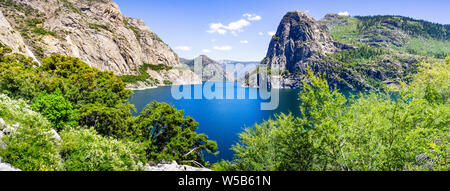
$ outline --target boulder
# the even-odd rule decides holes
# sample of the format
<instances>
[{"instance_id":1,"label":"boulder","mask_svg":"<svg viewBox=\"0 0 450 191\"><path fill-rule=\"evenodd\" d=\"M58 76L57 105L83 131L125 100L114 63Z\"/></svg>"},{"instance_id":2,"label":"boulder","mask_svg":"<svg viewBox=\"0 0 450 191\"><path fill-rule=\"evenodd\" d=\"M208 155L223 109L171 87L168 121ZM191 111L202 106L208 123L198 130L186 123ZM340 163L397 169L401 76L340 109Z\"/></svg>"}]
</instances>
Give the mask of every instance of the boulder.
<instances>
[{"instance_id":1,"label":"boulder","mask_svg":"<svg viewBox=\"0 0 450 191\"><path fill-rule=\"evenodd\" d=\"M170 163L163 161L160 163L155 165L151 165L147 164L145 168L145 171L211 171L210 169L204 168L200 168L184 165L178 165L176 161L174 161Z\"/></svg>"}]
</instances>

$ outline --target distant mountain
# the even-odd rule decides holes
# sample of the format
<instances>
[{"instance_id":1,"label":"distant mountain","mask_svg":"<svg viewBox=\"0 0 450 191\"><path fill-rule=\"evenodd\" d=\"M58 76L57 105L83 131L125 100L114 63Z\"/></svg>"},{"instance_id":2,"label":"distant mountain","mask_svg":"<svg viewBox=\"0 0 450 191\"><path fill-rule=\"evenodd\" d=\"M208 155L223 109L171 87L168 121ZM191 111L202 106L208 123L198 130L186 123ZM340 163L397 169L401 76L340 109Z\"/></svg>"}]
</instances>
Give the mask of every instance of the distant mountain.
<instances>
[{"instance_id":1,"label":"distant mountain","mask_svg":"<svg viewBox=\"0 0 450 191\"><path fill-rule=\"evenodd\" d=\"M440 59L450 54L449 25L444 25L398 16L379 16L357 17L342 16L335 14L328 14L322 20L317 21L307 14L299 11L287 12L281 21L276 33L272 38L266 56L262 62L262 67L267 67L271 72L267 75L269 80L268 85L274 88L298 88L302 86L301 81L305 79L305 69L308 65L317 73L326 73L328 82L337 85L340 89L361 90L378 89L399 84L401 82L408 82L411 74L416 72L417 64L424 59ZM251 86L261 86L256 77L249 76L247 83Z\"/></svg>"},{"instance_id":2,"label":"distant mountain","mask_svg":"<svg viewBox=\"0 0 450 191\"><path fill-rule=\"evenodd\" d=\"M181 58L180 61L183 64L188 66L191 70L195 72L194 70L194 66L195 62L201 63L202 65L202 71L200 72L196 72L197 75L202 75L202 80L205 81L233 81L235 80L235 76L231 73L230 73L226 70L224 65L210 58L205 55L201 55L194 59L187 59Z\"/></svg>"}]
</instances>

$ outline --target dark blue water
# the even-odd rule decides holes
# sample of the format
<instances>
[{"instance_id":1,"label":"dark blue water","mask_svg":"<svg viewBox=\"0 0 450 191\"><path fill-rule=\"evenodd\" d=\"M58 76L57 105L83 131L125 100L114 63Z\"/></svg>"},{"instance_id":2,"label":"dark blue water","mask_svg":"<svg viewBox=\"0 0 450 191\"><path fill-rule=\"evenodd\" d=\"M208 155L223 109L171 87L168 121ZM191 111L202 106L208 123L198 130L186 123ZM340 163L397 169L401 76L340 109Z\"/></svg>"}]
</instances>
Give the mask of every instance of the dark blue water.
<instances>
[{"instance_id":1,"label":"dark blue water","mask_svg":"<svg viewBox=\"0 0 450 191\"><path fill-rule=\"evenodd\" d=\"M204 97L201 99L183 99L177 100L172 97L171 90L172 87L161 87L153 89L141 90L136 90L134 95L130 98L130 102L135 105L137 112L140 113L146 105L154 100L161 102L165 102L180 110L184 110L186 115L193 117L199 124L197 132L207 134L211 140L217 141L219 149L219 154L215 156L208 154L204 158L212 163L223 159L228 160L232 159L234 152L230 150L231 146L235 144L238 140L238 134L243 132L243 128L259 123L274 117L275 114L292 112L295 116L299 114L298 90L281 89L279 93L279 104L278 108L272 111L266 111L260 110L260 103L271 101L259 98L255 99L249 99L249 91L256 91L256 89L241 87L241 83L226 82L220 86L230 84L233 86L235 95L237 94L238 90L245 90L246 99L237 99L234 95L235 99L215 99L209 100ZM204 87L201 85L191 85L191 90L199 86ZM226 91L224 90L224 97Z\"/></svg>"}]
</instances>

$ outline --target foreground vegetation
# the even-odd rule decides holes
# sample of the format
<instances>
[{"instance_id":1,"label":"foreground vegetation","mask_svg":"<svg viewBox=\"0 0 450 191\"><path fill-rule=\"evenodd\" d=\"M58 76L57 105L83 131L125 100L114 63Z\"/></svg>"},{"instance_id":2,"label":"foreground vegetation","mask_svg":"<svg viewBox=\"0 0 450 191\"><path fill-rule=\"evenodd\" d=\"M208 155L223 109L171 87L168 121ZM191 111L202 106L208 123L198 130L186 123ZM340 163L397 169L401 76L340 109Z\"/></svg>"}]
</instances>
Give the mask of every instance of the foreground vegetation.
<instances>
[{"instance_id":1,"label":"foreground vegetation","mask_svg":"<svg viewBox=\"0 0 450 191\"><path fill-rule=\"evenodd\" d=\"M11 50L0 44L0 117L7 125L0 125L0 131L7 132L0 140L0 159L15 167L24 170L114 171L125 170L144 170L146 162L153 161L171 160L190 165L208 165L203 159L204 152L215 153L217 144L205 135L196 133L197 121L166 103L151 102L137 118L130 114L135 109L127 100L132 93L121 79L110 72L103 72L89 66L76 58L54 55L43 59L39 65L23 55L11 54ZM213 170L248 170L253 171L276 170L445 170L449 171L448 154L450 135L450 56L445 61L421 64L408 86L403 85L384 92L371 92L347 98L335 87L330 89L324 75L316 75L309 69L309 82L304 82L303 90L299 94L301 117L296 117L286 113L247 129L240 135L240 142L231 148L236 152L234 161L223 161L212 165ZM349 63L357 59L367 59L384 53L369 47L336 54L335 58Z\"/></svg>"},{"instance_id":2,"label":"foreground vegetation","mask_svg":"<svg viewBox=\"0 0 450 191\"><path fill-rule=\"evenodd\" d=\"M231 149L236 152L234 161L223 161L214 165L214 170L248 170L253 171L276 170L352 170L392 170L396 171L411 170L450 170L448 159L448 151L450 143L450 56L445 61L431 64L423 63L413 81L409 87L402 86L392 91L363 94L347 98L335 88L330 88L325 79L325 74L316 76L309 69L309 77L311 83L304 82L303 90L299 94L301 117L282 114L277 116L275 120L270 120L246 129L240 136L240 141Z\"/></svg>"},{"instance_id":3,"label":"foreground vegetation","mask_svg":"<svg viewBox=\"0 0 450 191\"><path fill-rule=\"evenodd\" d=\"M7 125L0 128L0 130L14 126L15 131L11 132L0 140L8 146L4 148L0 147L0 156L1 160L23 170L142 170L145 163L149 161L158 162L162 160L174 160L181 163L204 165L208 164L203 160L203 152L213 152L217 149L217 145L214 141L208 140L208 136L194 132L199 124L193 119L168 104L154 102L148 105L141 116L135 117L131 114L135 107L127 101L133 92L125 88L125 83L111 72L104 72L89 66L77 58L55 55L43 58L40 65L31 59L19 54L10 54L11 50L2 45L0 49L0 118L4 119Z\"/></svg>"}]
</instances>

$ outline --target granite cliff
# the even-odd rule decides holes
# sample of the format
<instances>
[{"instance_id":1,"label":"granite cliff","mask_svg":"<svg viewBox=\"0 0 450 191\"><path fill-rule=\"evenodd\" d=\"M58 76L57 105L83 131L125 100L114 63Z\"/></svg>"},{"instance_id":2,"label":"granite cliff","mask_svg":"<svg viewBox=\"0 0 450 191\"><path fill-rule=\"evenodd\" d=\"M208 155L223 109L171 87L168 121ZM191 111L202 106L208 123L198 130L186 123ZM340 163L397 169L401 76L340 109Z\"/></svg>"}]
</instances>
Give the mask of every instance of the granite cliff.
<instances>
[{"instance_id":1,"label":"granite cliff","mask_svg":"<svg viewBox=\"0 0 450 191\"><path fill-rule=\"evenodd\" d=\"M14 51L33 57L37 60L49 55L56 54L78 57L91 66L107 71L111 71L118 75L139 75L139 69L143 64L172 66L172 71L157 71L153 78L162 79L152 86L162 85L164 80L179 84L200 83L193 73L188 70L183 70L180 64L178 55L153 32L146 25L143 20L128 17L122 14L117 4L110 0L34 0L30 1L18 0L6 0L0 2L0 27L3 31L0 35L0 41ZM133 86L149 86L144 83L138 83Z\"/></svg>"}]
</instances>

